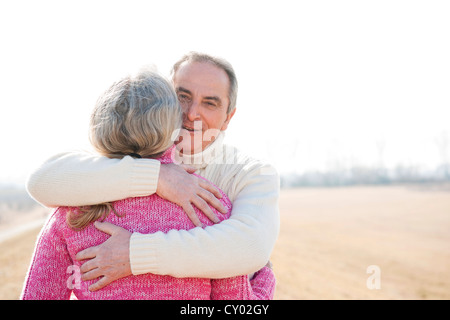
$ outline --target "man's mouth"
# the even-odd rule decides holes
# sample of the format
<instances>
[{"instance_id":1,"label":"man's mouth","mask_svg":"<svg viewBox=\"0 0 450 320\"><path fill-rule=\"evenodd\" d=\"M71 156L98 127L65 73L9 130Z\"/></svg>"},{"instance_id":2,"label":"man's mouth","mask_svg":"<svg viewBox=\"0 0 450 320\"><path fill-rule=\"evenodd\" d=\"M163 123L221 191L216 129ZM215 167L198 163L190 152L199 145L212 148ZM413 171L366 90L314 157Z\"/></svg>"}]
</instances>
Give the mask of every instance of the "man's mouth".
<instances>
[{"instance_id":1,"label":"man's mouth","mask_svg":"<svg viewBox=\"0 0 450 320\"><path fill-rule=\"evenodd\" d=\"M182 125L182 129L184 129L190 132L198 132L203 131L199 128L195 128L187 125Z\"/></svg>"},{"instance_id":2,"label":"man's mouth","mask_svg":"<svg viewBox=\"0 0 450 320\"><path fill-rule=\"evenodd\" d=\"M189 131L189 132L193 132L196 131L192 128L186 126L182 126L183 129Z\"/></svg>"}]
</instances>

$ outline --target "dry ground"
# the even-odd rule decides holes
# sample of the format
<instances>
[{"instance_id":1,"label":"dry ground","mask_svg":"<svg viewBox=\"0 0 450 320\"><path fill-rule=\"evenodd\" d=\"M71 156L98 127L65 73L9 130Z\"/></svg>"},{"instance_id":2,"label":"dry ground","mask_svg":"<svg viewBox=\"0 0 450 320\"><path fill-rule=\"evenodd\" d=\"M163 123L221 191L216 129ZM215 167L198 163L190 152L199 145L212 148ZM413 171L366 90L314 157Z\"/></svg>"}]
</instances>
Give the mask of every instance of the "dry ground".
<instances>
[{"instance_id":1,"label":"dry ground","mask_svg":"<svg viewBox=\"0 0 450 320\"><path fill-rule=\"evenodd\" d=\"M6 300L18 299L20 294L25 277L31 258L35 243L40 228L26 232L18 236L2 242L0 246L0 299Z\"/></svg>"},{"instance_id":2,"label":"dry ground","mask_svg":"<svg viewBox=\"0 0 450 320\"><path fill-rule=\"evenodd\" d=\"M281 222L280 235L271 258L277 277L276 299L450 299L450 189L396 186L382 187L311 188L282 191L280 200ZM0 299L18 299L39 229L36 229L0 242ZM367 289L367 279L372 275L367 273L367 268L372 265L379 266L381 289Z\"/></svg>"},{"instance_id":3,"label":"dry ground","mask_svg":"<svg viewBox=\"0 0 450 320\"><path fill-rule=\"evenodd\" d=\"M278 281L276 299L450 299L450 188L444 188L389 186L391 187L364 187L286 190L282 192L280 201L281 219L281 232L272 257ZM367 267L377 265L380 270L380 289L368 289L367 280L372 274L367 274Z\"/></svg>"}]
</instances>

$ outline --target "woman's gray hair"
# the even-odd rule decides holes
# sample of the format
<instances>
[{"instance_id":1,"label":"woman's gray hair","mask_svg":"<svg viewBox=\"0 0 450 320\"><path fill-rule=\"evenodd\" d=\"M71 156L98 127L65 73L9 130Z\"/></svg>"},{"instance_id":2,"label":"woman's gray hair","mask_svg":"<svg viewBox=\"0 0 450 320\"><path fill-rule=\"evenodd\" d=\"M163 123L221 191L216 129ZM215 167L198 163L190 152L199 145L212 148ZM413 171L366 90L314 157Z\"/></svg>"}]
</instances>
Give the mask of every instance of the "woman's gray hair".
<instances>
[{"instance_id":1,"label":"woman's gray hair","mask_svg":"<svg viewBox=\"0 0 450 320\"><path fill-rule=\"evenodd\" d=\"M180 128L182 122L180 106L175 92L169 81L160 75L153 71L143 69L133 76L128 76L115 83L100 96L91 116L90 127L90 140L95 149L101 154L110 157L119 158L129 154L137 154L143 157L156 157L165 151L173 144L172 133Z\"/></svg>"},{"instance_id":2,"label":"woman's gray hair","mask_svg":"<svg viewBox=\"0 0 450 320\"><path fill-rule=\"evenodd\" d=\"M237 78L234 70L232 66L229 62L222 58L203 53L192 51L183 56L180 60L176 62L172 68L171 74L173 79L181 64L185 62L207 62L211 63L221 69L225 71L229 79L229 94L228 96L230 103L227 110L227 114L233 111L236 107L237 102L238 86Z\"/></svg>"}]
</instances>

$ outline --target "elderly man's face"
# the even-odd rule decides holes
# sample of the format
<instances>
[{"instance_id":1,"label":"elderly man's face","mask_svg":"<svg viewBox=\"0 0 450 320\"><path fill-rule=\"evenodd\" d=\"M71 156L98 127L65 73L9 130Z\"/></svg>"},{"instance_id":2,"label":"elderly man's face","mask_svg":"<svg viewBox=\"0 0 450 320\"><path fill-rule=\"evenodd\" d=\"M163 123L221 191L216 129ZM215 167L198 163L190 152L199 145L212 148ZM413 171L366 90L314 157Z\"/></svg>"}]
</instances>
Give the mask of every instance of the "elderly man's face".
<instances>
[{"instance_id":1,"label":"elderly man's face","mask_svg":"<svg viewBox=\"0 0 450 320\"><path fill-rule=\"evenodd\" d=\"M229 104L228 92L229 94L229 81L228 76L225 71L208 62L185 62L180 66L173 79L175 88L180 102L183 113L183 123L181 132L182 140L178 145L178 149L183 149L183 153L197 153L205 149L217 136L220 131L226 130L229 122L234 114L235 109L230 114L226 114Z\"/></svg>"}]
</instances>

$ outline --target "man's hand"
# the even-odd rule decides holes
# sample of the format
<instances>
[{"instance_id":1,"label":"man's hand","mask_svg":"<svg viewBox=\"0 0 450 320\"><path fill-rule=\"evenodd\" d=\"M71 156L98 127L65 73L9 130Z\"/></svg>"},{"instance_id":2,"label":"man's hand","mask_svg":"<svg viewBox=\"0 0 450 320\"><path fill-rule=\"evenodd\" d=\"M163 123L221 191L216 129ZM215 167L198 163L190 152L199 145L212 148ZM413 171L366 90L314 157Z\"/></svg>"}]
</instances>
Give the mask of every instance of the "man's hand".
<instances>
[{"instance_id":1,"label":"man's hand","mask_svg":"<svg viewBox=\"0 0 450 320\"><path fill-rule=\"evenodd\" d=\"M107 222L102 223L98 221L94 223L95 227L101 231L111 235L111 237L102 244L94 247L89 248L79 252L76 257L78 261L90 259L81 266L81 279L84 281L94 279L98 277L103 277L89 287L89 291L95 291L100 289L112 282L116 280L132 274L129 259L129 246L131 233L123 228Z\"/></svg>"},{"instance_id":2,"label":"man's hand","mask_svg":"<svg viewBox=\"0 0 450 320\"><path fill-rule=\"evenodd\" d=\"M226 213L226 209L219 200L222 196L218 189L210 183L192 174L196 169L185 165L167 164L161 164L156 194L163 198L179 205L183 208L192 222L197 226L202 226L202 225L192 205L194 205L199 209L212 221L216 223L220 221L211 209L209 205L217 209L219 212Z\"/></svg>"}]
</instances>

